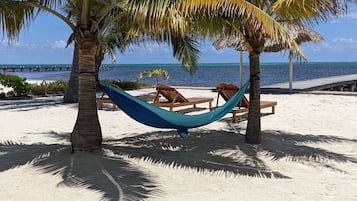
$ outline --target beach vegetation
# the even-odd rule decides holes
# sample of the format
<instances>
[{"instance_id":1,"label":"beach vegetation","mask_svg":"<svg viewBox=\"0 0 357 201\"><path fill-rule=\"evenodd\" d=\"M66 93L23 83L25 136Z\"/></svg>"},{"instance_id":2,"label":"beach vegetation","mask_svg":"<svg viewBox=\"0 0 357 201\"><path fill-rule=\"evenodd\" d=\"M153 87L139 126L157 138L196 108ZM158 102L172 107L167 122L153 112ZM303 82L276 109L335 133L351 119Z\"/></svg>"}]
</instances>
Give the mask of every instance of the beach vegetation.
<instances>
[{"instance_id":1,"label":"beach vegetation","mask_svg":"<svg viewBox=\"0 0 357 201\"><path fill-rule=\"evenodd\" d=\"M41 83L40 85L34 84L32 84L31 94L35 96L46 96L47 94L47 87L45 86Z\"/></svg>"},{"instance_id":2,"label":"beach vegetation","mask_svg":"<svg viewBox=\"0 0 357 201\"><path fill-rule=\"evenodd\" d=\"M0 74L0 84L6 87L11 88L12 88L12 91L8 92L7 95L10 96L24 96L28 95L31 89L31 85L30 84L26 82L26 78L21 77L14 75L12 75Z\"/></svg>"},{"instance_id":3,"label":"beach vegetation","mask_svg":"<svg viewBox=\"0 0 357 201\"><path fill-rule=\"evenodd\" d=\"M54 95L63 95L67 87L68 82L63 80L55 80L57 81L53 81L47 82L48 81L43 81L39 84L32 84L30 92L31 95L39 96Z\"/></svg>"},{"instance_id":4,"label":"beach vegetation","mask_svg":"<svg viewBox=\"0 0 357 201\"><path fill-rule=\"evenodd\" d=\"M165 79L168 79L169 78L169 74L168 71L165 70L161 68L156 68L158 69L150 70L146 70L139 74L138 76L138 80L144 79L142 78L146 76L150 78L155 78L156 84L157 86L159 83L159 78L162 77Z\"/></svg>"},{"instance_id":5,"label":"beach vegetation","mask_svg":"<svg viewBox=\"0 0 357 201\"><path fill-rule=\"evenodd\" d=\"M48 90L50 94L64 94L66 87L67 89L68 81L62 80L58 80L51 82L47 83L48 87Z\"/></svg>"},{"instance_id":6,"label":"beach vegetation","mask_svg":"<svg viewBox=\"0 0 357 201\"><path fill-rule=\"evenodd\" d=\"M146 84L138 81L134 81L118 80L100 80L103 82L109 84L113 84L120 87L121 88L125 90L132 90L144 88L150 86ZM99 83L97 86L98 90L100 90Z\"/></svg>"},{"instance_id":7,"label":"beach vegetation","mask_svg":"<svg viewBox=\"0 0 357 201\"><path fill-rule=\"evenodd\" d=\"M47 81L43 80L40 84L36 83L28 83L26 78L20 77L16 75L12 75L10 74L8 75L0 74L0 84L8 88L13 89L6 93L2 93L1 97L5 98L6 97L12 97L27 96L29 95L34 96L57 95L63 95L68 83L68 82L63 80Z\"/></svg>"}]
</instances>

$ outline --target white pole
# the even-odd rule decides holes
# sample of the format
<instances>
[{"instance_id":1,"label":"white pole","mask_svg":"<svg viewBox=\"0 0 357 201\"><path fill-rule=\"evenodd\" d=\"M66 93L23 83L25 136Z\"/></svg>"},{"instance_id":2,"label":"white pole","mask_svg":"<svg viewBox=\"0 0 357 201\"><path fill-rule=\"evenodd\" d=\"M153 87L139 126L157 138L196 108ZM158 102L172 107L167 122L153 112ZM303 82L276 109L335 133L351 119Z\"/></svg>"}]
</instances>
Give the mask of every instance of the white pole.
<instances>
[{"instance_id":1,"label":"white pole","mask_svg":"<svg viewBox=\"0 0 357 201\"><path fill-rule=\"evenodd\" d=\"M293 74L293 54L292 50L290 50L289 59L290 64L289 67L289 89L290 93L292 92L292 88Z\"/></svg>"},{"instance_id":2,"label":"white pole","mask_svg":"<svg viewBox=\"0 0 357 201\"><path fill-rule=\"evenodd\" d=\"M243 75L243 51L240 51L240 87L242 87L243 83L243 79L242 81Z\"/></svg>"}]
</instances>

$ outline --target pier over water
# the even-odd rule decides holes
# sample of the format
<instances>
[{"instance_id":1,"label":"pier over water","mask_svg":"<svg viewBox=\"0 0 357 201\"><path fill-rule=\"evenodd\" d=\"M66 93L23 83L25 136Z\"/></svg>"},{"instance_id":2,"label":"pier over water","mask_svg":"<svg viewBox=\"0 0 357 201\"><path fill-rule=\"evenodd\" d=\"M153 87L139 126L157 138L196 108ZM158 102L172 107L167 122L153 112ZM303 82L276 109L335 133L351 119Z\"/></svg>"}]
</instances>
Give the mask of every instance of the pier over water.
<instances>
[{"instance_id":1,"label":"pier over water","mask_svg":"<svg viewBox=\"0 0 357 201\"><path fill-rule=\"evenodd\" d=\"M284 83L280 83L264 86L261 87L261 93L297 93L301 92L322 91L342 91L357 92L357 74L350 74L352 75L335 76L323 78L314 79L299 81L294 81L292 84L292 90L289 89L289 82Z\"/></svg>"},{"instance_id":2,"label":"pier over water","mask_svg":"<svg viewBox=\"0 0 357 201\"><path fill-rule=\"evenodd\" d=\"M46 64L42 65L0 65L0 73L6 74L4 73L9 72L37 72L56 71L70 71L72 67L72 65L70 64L59 64L53 65ZM110 66L102 66L101 69L104 70L108 70L113 68Z\"/></svg>"}]
</instances>

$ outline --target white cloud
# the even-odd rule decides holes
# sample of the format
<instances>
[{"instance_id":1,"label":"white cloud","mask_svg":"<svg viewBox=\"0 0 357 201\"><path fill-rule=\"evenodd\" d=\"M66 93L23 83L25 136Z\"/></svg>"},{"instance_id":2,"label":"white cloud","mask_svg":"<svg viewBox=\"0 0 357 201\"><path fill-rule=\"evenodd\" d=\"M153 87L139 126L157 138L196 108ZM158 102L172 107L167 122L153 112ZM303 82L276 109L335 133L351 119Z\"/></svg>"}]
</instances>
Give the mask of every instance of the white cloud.
<instances>
[{"instance_id":1,"label":"white cloud","mask_svg":"<svg viewBox=\"0 0 357 201\"><path fill-rule=\"evenodd\" d=\"M338 43L353 44L357 42L352 38L335 38L331 41Z\"/></svg>"},{"instance_id":2,"label":"white cloud","mask_svg":"<svg viewBox=\"0 0 357 201\"><path fill-rule=\"evenodd\" d=\"M154 42L144 42L146 43L138 44L139 45L135 44L130 45L125 53L128 54L139 54L137 53L144 54L154 54L160 51L161 52L166 52L168 51L166 46L158 44Z\"/></svg>"},{"instance_id":3,"label":"white cloud","mask_svg":"<svg viewBox=\"0 0 357 201\"><path fill-rule=\"evenodd\" d=\"M325 41L312 46L308 46L311 47L307 50L319 57L323 56L321 55L317 55L322 52L326 59L336 58L336 60L339 56L340 55L344 55L352 53L350 52L355 52L357 49L357 42L355 39L351 38L345 38L341 37L343 38L335 38L330 41ZM331 56L327 55L331 54Z\"/></svg>"},{"instance_id":4,"label":"white cloud","mask_svg":"<svg viewBox=\"0 0 357 201\"><path fill-rule=\"evenodd\" d=\"M346 18L355 19L357 19L357 12L355 12L347 14Z\"/></svg>"},{"instance_id":5,"label":"white cloud","mask_svg":"<svg viewBox=\"0 0 357 201\"><path fill-rule=\"evenodd\" d=\"M5 47L3 48L10 49L23 49L24 51L29 50L35 50L33 49L40 50L46 50L48 51L50 49L65 49L66 43L65 41L61 40L57 41L49 41L41 43L28 43L18 42L9 44L6 42L1 42L1 45Z\"/></svg>"},{"instance_id":6,"label":"white cloud","mask_svg":"<svg viewBox=\"0 0 357 201\"><path fill-rule=\"evenodd\" d=\"M333 19L329 21L329 23L334 24L338 24L342 23L342 21L338 19Z\"/></svg>"},{"instance_id":7,"label":"white cloud","mask_svg":"<svg viewBox=\"0 0 357 201\"><path fill-rule=\"evenodd\" d=\"M346 18L355 19L357 19L357 9L356 4L352 3L348 6L348 8Z\"/></svg>"},{"instance_id":8,"label":"white cloud","mask_svg":"<svg viewBox=\"0 0 357 201\"><path fill-rule=\"evenodd\" d=\"M316 53L321 52L322 48L321 50L321 47L317 46L313 46L310 48L312 52Z\"/></svg>"},{"instance_id":9,"label":"white cloud","mask_svg":"<svg viewBox=\"0 0 357 201\"><path fill-rule=\"evenodd\" d=\"M323 43L318 43L324 48L330 48L330 44L326 42L321 42Z\"/></svg>"},{"instance_id":10,"label":"white cloud","mask_svg":"<svg viewBox=\"0 0 357 201\"><path fill-rule=\"evenodd\" d=\"M2 63L13 64L42 63L71 63L73 54L73 46L69 46L68 48L65 48L66 44L62 39L57 41L53 41L35 42L27 43L20 41L10 44L6 42L1 42L0 51L0 60Z\"/></svg>"},{"instance_id":11,"label":"white cloud","mask_svg":"<svg viewBox=\"0 0 357 201\"><path fill-rule=\"evenodd\" d=\"M52 44L52 48L57 48L62 49L66 47L67 43L65 41L61 40L57 41L54 41Z\"/></svg>"}]
</instances>

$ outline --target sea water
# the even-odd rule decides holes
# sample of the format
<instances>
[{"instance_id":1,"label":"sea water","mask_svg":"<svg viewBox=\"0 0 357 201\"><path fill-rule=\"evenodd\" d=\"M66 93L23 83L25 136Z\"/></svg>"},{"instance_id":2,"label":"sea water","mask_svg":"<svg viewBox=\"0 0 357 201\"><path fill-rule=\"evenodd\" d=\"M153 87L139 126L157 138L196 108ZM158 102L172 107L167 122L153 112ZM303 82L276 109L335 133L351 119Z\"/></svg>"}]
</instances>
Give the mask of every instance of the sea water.
<instances>
[{"instance_id":1,"label":"sea water","mask_svg":"<svg viewBox=\"0 0 357 201\"><path fill-rule=\"evenodd\" d=\"M208 64L199 64L196 70L192 75L182 68L180 64L106 64L106 66L111 66L112 68L108 70L101 70L99 75L100 79L106 79L126 81L136 81L140 73L147 70L153 70L159 68L166 70L169 74L169 78L165 79L161 77L159 79L159 83L175 86L213 87L217 84L222 82L231 83L236 85L240 84L240 63L226 63L220 64L210 63ZM319 62L313 63L294 63L293 68L293 79L294 81L351 74L357 74L357 62ZM261 86L289 81L289 63L263 63L261 66ZM28 79L41 80L69 80L70 71L57 71L45 72L41 71L39 72L8 72ZM249 79L249 64L243 64L243 83ZM154 85L156 84L155 78L144 77L141 82Z\"/></svg>"}]
</instances>

